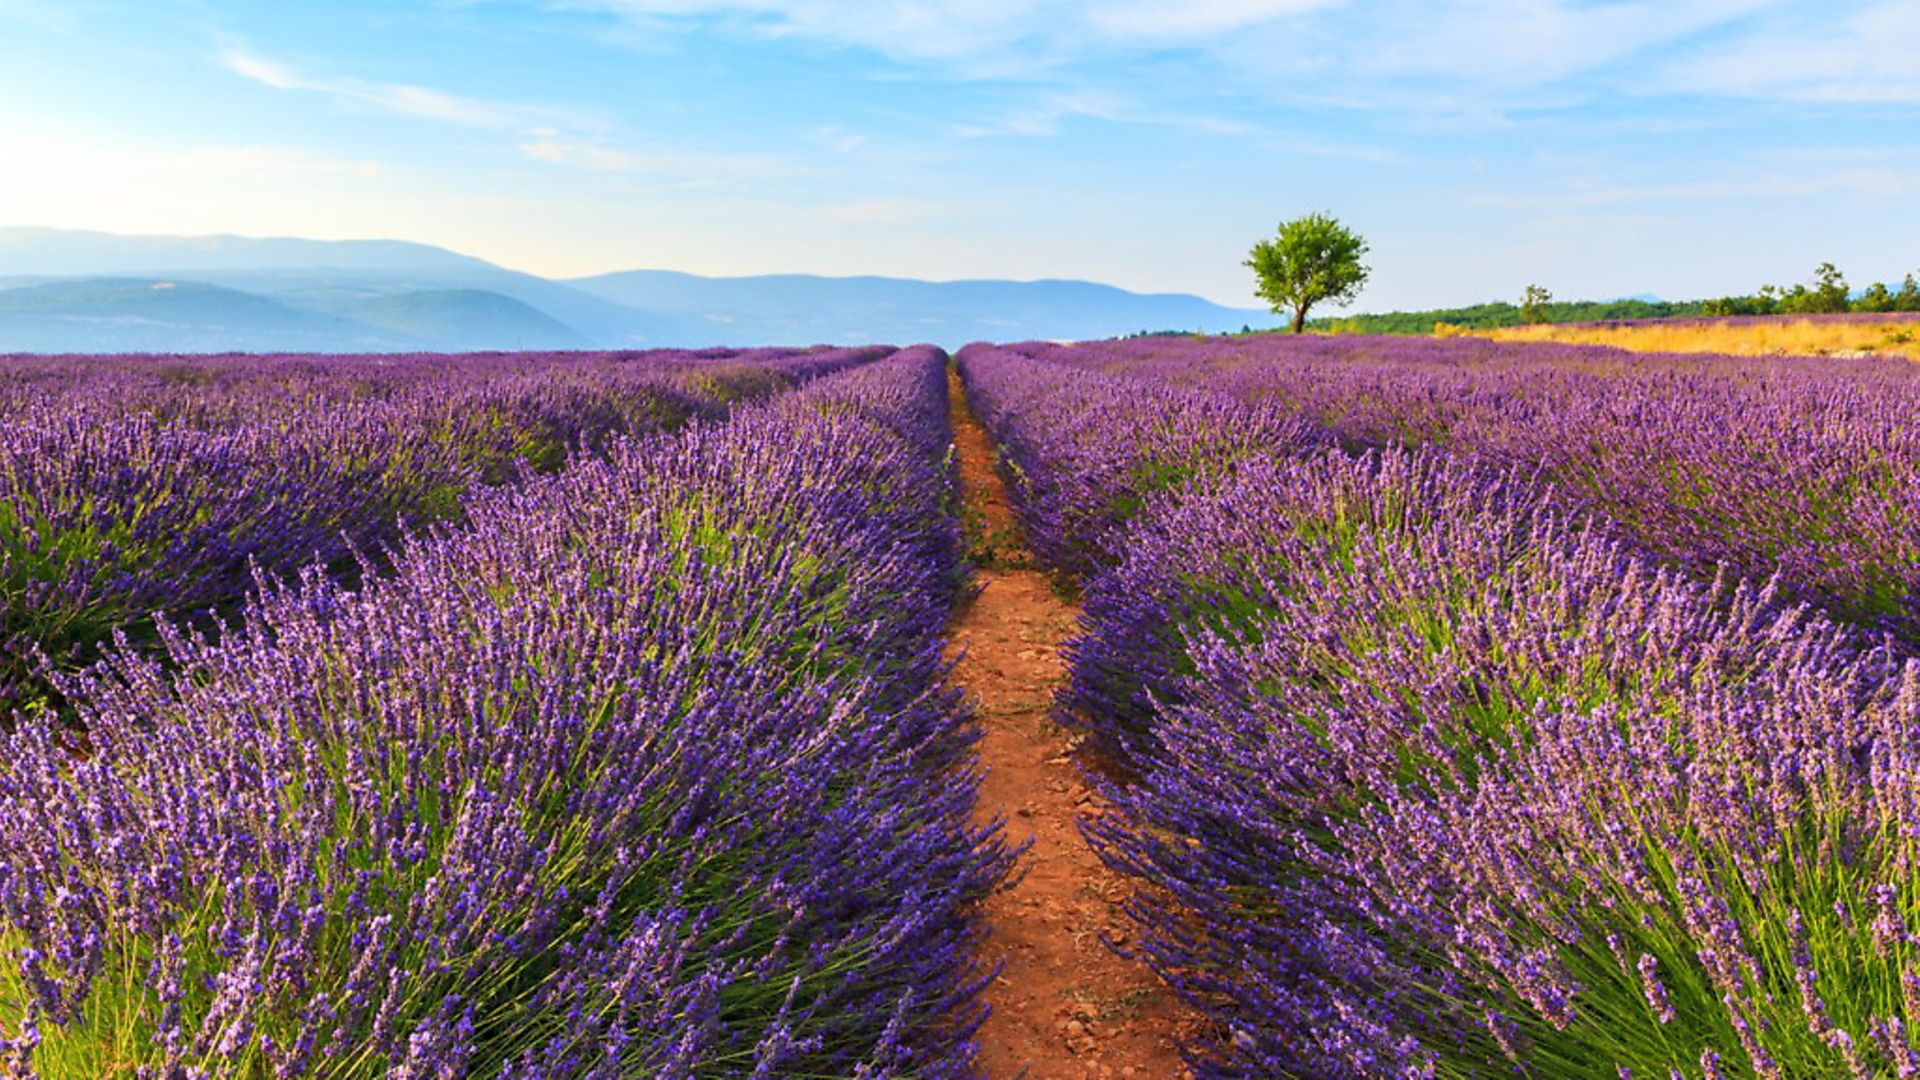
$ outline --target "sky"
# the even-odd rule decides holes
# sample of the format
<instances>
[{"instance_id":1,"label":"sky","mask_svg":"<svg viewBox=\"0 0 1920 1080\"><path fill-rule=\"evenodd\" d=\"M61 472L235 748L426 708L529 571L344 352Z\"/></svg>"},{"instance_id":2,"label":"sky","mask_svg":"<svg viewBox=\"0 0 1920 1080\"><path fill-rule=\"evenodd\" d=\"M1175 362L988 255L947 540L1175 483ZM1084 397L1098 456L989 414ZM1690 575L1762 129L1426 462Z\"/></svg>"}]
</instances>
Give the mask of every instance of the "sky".
<instances>
[{"instance_id":1,"label":"sky","mask_svg":"<svg viewBox=\"0 0 1920 1080\"><path fill-rule=\"evenodd\" d=\"M1255 307L1246 250L1285 218L1331 211L1370 241L1372 278L1355 311L1516 299L1533 282L1564 298L1713 296L1807 278L1818 261L1833 260L1857 284L1920 270L1920 0L1825 4L1806 0L1185 0L393 0L389 2L0 0L0 223L155 233L416 239L555 278L650 266L710 274L798 272L953 278L1083 278Z\"/></svg>"}]
</instances>

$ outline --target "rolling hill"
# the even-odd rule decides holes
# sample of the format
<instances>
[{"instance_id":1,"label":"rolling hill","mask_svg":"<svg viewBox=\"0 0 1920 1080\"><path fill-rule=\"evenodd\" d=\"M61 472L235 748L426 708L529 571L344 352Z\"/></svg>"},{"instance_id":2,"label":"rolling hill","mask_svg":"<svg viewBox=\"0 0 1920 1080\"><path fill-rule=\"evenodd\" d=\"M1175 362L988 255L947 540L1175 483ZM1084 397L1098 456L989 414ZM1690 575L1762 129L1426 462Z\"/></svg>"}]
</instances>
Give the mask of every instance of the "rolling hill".
<instances>
[{"instance_id":1,"label":"rolling hill","mask_svg":"<svg viewBox=\"0 0 1920 1080\"><path fill-rule=\"evenodd\" d=\"M468 350L501 348L554 350L592 348L596 342L527 303L497 292L468 289L448 289L371 296L341 305L337 313L354 321L414 340L435 342L441 348Z\"/></svg>"},{"instance_id":2,"label":"rolling hill","mask_svg":"<svg viewBox=\"0 0 1920 1080\"><path fill-rule=\"evenodd\" d=\"M407 341L369 326L317 312L297 309L261 296L192 281L87 278L71 281L56 281L0 289L0 352L67 352L380 351L407 348Z\"/></svg>"},{"instance_id":3,"label":"rolling hill","mask_svg":"<svg viewBox=\"0 0 1920 1080\"><path fill-rule=\"evenodd\" d=\"M1046 280L1029 282L985 280L941 282L879 277L834 278L803 275L709 278L669 271L641 270L571 280L574 287L626 306L710 323L744 342L817 341L843 343L877 340L956 342L1042 338L1096 338L1137 331L1167 329L1239 330L1243 325L1271 323L1267 313L1229 309L1189 295L1132 293L1111 286L1079 281Z\"/></svg>"},{"instance_id":4,"label":"rolling hill","mask_svg":"<svg viewBox=\"0 0 1920 1080\"><path fill-rule=\"evenodd\" d=\"M1146 330L1228 330L1274 323L1266 312L1227 308L1187 294L1147 295L1080 281L925 281L895 278L792 275L714 278L661 270L638 270L565 281L544 279L431 245L394 241L324 241L280 238L131 236L37 228L0 228L0 351L380 351L597 348L930 341L953 347L975 340L1102 337Z\"/></svg>"}]
</instances>

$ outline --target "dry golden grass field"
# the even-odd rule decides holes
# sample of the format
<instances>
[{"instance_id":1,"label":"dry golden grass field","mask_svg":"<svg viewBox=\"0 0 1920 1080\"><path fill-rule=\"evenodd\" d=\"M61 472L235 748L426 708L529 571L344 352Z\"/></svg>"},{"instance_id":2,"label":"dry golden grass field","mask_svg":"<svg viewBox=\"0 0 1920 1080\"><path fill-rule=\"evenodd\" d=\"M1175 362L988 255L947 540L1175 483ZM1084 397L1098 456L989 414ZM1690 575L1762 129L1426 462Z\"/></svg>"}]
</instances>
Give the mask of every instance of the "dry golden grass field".
<instances>
[{"instance_id":1,"label":"dry golden grass field","mask_svg":"<svg viewBox=\"0 0 1920 1080\"><path fill-rule=\"evenodd\" d=\"M1849 321L1837 319L1789 318L1779 319L1679 320L1664 322L1540 325L1476 331L1477 335L1503 341L1545 341L1607 345L1643 352L1705 352L1742 355L1810 355L1897 354L1920 360L1920 321Z\"/></svg>"}]
</instances>

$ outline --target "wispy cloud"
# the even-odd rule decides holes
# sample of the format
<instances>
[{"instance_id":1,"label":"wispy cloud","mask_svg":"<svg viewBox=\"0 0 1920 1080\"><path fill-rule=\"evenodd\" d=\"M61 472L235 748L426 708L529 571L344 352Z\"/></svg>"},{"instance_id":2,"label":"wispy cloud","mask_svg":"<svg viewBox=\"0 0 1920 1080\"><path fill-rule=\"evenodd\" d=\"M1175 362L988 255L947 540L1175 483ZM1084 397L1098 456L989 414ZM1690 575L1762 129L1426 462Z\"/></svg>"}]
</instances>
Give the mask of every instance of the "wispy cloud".
<instances>
[{"instance_id":1,"label":"wispy cloud","mask_svg":"<svg viewBox=\"0 0 1920 1080\"><path fill-rule=\"evenodd\" d=\"M864 133L849 131L835 126L829 125L818 128L812 133L814 142L827 148L838 154L850 154L868 145L872 139Z\"/></svg>"},{"instance_id":2,"label":"wispy cloud","mask_svg":"<svg viewBox=\"0 0 1920 1080\"><path fill-rule=\"evenodd\" d=\"M218 60L228 71L277 90L314 93L328 96L350 104L400 116L451 123L475 128L510 130L552 120L553 110L467 98L424 86L309 75L289 65L240 48L230 48L221 53Z\"/></svg>"},{"instance_id":3,"label":"wispy cloud","mask_svg":"<svg viewBox=\"0 0 1920 1080\"><path fill-rule=\"evenodd\" d=\"M1111 37L1126 40L1163 41L1170 39L1205 38L1338 6L1342 0L1188 0L1174 5L1160 0L1125 0L1085 5L1087 21Z\"/></svg>"},{"instance_id":4,"label":"wispy cloud","mask_svg":"<svg viewBox=\"0 0 1920 1080\"><path fill-rule=\"evenodd\" d=\"M766 153L713 151L652 144L627 147L593 132L599 126L592 118L552 107L477 99L418 85L309 74L282 62L239 48L230 48L219 56L221 65L236 74L276 90L321 94L358 107L398 116L497 132L510 138L519 155L531 161L599 173L642 176L675 181L690 186L711 186L730 180L797 174L805 170L787 158Z\"/></svg>"},{"instance_id":5,"label":"wispy cloud","mask_svg":"<svg viewBox=\"0 0 1920 1080\"><path fill-rule=\"evenodd\" d=\"M1610 70L1707 32L1735 27L1742 20L1781 4L1782 0L1614 0L1605 4L1568 0L1448 0L1439 4L1410 0L1371 4L1363 17L1382 31L1335 44L1329 37L1357 29L1352 21L1312 26L1304 46L1333 49L1332 56L1359 81L1440 80L1460 93L1483 93L1487 90L1540 87ZM1335 83L1345 81L1323 70Z\"/></svg>"},{"instance_id":6,"label":"wispy cloud","mask_svg":"<svg viewBox=\"0 0 1920 1080\"><path fill-rule=\"evenodd\" d=\"M1188 0L1176 5L1157 0L565 0L563 7L616 13L650 28L666 28L685 20L713 20L734 31L770 38L799 38L835 46L861 48L906 62L935 62L975 78L1039 72L1080 56L1115 46L1161 46L1171 41L1198 39L1341 4L1344 0Z\"/></svg>"},{"instance_id":7,"label":"wispy cloud","mask_svg":"<svg viewBox=\"0 0 1920 1080\"><path fill-rule=\"evenodd\" d=\"M661 35L690 25L770 39L793 39L872 52L906 64L930 64L971 79L1072 77L1078 69L1126 64L1138 58L1182 54L1203 58L1199 66L1221 92L1324 107L1459 113L1547 104L1534 91L1590 76L1604 76L1706 35L1735 34L1754 16L1792 7L1783 0L1367 0L895 0L560 0L566 7L614 13Z\"/></svg>"},{"instance_id":8,"label":"wispy cloud","mask_svg":"<svg viewBox=\"0 0 1920 1080\"><path fill-rule=\"evenodd\" d=\"M86 13L78 4L57 3L46 0L0 0L0 23L13 23L55 30L65 30L75 28Z\"/></svg>"},{"instance_id":9,"label":"wispy cloud","mask_svg":"<svg viewBox=\"0 0 1920 1080\"><path fill-rule=\"evenodd\" d=\"M993 120L955 125L954 134L970 138L1002 136L1048 136L1058 134L1065 123L1079 117L1109 123L1177 128L1204 134L1229 136L1250 134L1254 125L1213 115L1145 106L1125 96L1102 90L1050 91L1033 104L1009 111Z\"/></svg>"},{"instance_id":10,"label":"wispy cloud","mask_svg":"<svg viewBox=\"0 0 1920 1080\"><path fill-rule=\"evenodd\" d=\"M1183 0L622 0L558 0L563 6L616 14L658 38L691 28L864 51L975 81L1015 80L1069 88L1057 97L994 119L960 124L962 135L1045 135L1073 117L1244 134L1244 126L1207 108L1134 110L1082 106L1088 87L1150 84L1159 71L1146 60L1185 57L1193 94L1339 112L1373 113L1405 128L1451 130L1500 126L1513 114L1561 109L1623 93L1636 96L1757 97L1835 104L1920 103L1920 0L1876 0L1837 15L1833 8L1774 0Z\"/></svg>"},{"instance_id":11,"label":"wispy cloud","mask_svg":"<svg viewBox=\"0 0 1920 1080\"><path fill-rule=\"evenodd\" d=\"M1703 93L1842 104L1920 104L1920 0L1897 0L1867 5L1840 19L1819 8L1805 8L1755 33L1684 58L1667 71L1665 79L1673 88Z\"/></svg>"},{"instance_id":12,"label":"wispy cloud","mask_svg":"<svg viewBox=\"0 0 1920 1080\"><path fill-rule=\"evenodd\" d=\"M1313 139L1276 136L1263 140L1262 146L1278 153L1331 160L1359 162L1380 165L1402 161L1401 155L1384 146L1338 143Z\"/></svg>"},{"instance_id":13,"label":"wispy cloud","mask_svg":"<svg viewBox=\"0 0 1920 1080\"><path fill-rule=\"evenodd\" d=\"M1678 182L1654 183L1585 183L1558 190L1513 194L1492 193L1471 195L1462 200L1469 205L1502 208L1559 209L1641 203L1708 202L1795 200L1838 194L1850 194L1879 199L1896 198L1920 185L1920 172L1887 166L1857 166L1810 173L1763 173Z\"/></svg>"}]
</instances>

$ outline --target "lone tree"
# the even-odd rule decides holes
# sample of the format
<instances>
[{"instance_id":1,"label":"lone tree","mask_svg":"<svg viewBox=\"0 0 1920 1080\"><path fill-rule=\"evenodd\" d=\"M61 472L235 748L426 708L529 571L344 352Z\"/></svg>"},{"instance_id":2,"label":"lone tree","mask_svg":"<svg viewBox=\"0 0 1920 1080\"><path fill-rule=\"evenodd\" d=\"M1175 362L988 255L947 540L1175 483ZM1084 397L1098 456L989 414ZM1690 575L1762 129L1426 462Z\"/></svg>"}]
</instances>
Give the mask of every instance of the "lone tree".
<instances>
[{"instance_id":1,"label":"lone tree","mask_svg":"<svg viewBox=\"0 0 1920 1080\"><path fill-rule=\"evenodd\" d=\"M1520 310L1520 317L1522 322L1530 325L1543 323L1548 320L1547 305L1553 300L1550 291L1542 286L1531 284L1526 286Z\"/></svg>"},{"instance_id":2,"label":"lone tree","mask_svg":"<svg viewBox=\"0 0 1920 1080\"><path fill-rule=\"evenodd\" d=\"M1293 333L1303 332L1308 310L1316 304L1326 302L1344 306L1356 298L1370 271L1360 260L1368 250L1366 242L1327 213L1314 213L1279 226L1277 237L1256 243L1246 264L1255 271L1258 281L1257 294L1270 303L1275 314L1291 308Z\"/></svg>"}]
</instances>

